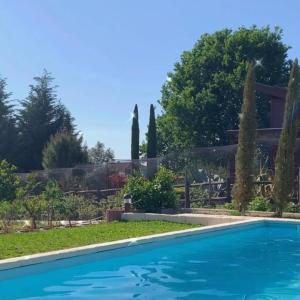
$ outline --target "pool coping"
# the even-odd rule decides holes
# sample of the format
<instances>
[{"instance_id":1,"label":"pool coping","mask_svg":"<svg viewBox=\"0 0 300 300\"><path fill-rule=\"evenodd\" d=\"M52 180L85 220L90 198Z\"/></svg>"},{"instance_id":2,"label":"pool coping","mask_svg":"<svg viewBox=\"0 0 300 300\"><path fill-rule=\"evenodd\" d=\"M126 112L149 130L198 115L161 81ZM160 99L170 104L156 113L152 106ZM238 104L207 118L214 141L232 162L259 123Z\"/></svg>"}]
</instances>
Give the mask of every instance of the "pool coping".
<instances>
[{"instance_id":1,"label":"pool coping","mask_svg":"<svg viewBox=\"0 0 300 300\"><path fill-rule=\"evenodd\" d=\"M16 268L63 259L89 254L111 250L120 248L129 247L137 244L142 244L171 238L182 237L226 229L235 228L262 222L279 222L300 224L300 220L269 218L245 218L245 220L233 222L194 228L151 235L133 238L125 239L102 243L93 244L89 245L41 253L0 260L0 271L3 271Z\"/></svg>"}]
</instances>

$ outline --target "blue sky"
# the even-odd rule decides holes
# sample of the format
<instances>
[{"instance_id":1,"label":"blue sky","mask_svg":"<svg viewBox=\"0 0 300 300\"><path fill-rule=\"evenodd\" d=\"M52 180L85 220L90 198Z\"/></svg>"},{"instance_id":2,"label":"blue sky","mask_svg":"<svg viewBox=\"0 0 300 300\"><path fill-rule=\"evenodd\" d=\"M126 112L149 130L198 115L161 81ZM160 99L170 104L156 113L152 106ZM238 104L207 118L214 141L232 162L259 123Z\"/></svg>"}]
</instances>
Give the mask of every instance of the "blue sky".
<instances>
[{"instance_id":1,"label":"blue sky","mask_svg":"<svg viewBox=\"0 0 300 300\"><path fill-rule=\"evenodd\" d=\"M130 154L130 113L135 103L139 104L141 135L142 140L146 130L150 103L156 103L158 113L160 109L157 104L161 87L167 75L184 50L189 50L203 33L210 33L227 27L235 29L243 25L248 26L255 24L259 26L281 26L284 31L284 42L294 47L288 52L291 58L300 57L300 42L299 38L300 20L300 0L253 0L249 1L233 0L109 0L25 0L2 0L0 14L0 74L7 78L8 88L16 99L23 99L28 94L28 87L33 77L40 74L45 67L56 79L55 83L59 86L58 95L74 116L79 130L83 133L88 145L93 146L97 140L104 142L106 146L111 147L118 158L128 158Z\"/></svg>"}]
</instances>

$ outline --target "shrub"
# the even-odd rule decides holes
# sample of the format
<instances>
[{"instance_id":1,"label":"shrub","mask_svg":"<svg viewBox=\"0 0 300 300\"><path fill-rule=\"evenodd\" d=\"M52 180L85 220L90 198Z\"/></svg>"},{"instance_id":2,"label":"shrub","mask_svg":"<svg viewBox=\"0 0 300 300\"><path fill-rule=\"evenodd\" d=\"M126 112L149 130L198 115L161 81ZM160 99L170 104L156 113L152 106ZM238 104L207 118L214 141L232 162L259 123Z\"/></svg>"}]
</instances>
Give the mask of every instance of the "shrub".
<instances>
[{"instance_id":1,"label":"shrub","mask_svg":"<svg viewBox=\"0 0 300 300\"><path fill-rule=\"evenodd\" d=\"M48 181L45 190L42 194L43 197L45 201L45 206L47 217L49 227L50 226L52 226L52 222L54 218L56 213L60 210L62 195L61 189L60 188L58 184L55 180L50 180L52 181Z\"/></svg>"},{"instance_id":2,"label":"shrub","mask_svg":"<svg viewBox=\"0 0 300 300\"><path fill-rule=\"evenodd\" d=\"M45 204L45 200L40 196L27 196L22 199L21 199L16 203L20 203L19 207L23 208L25 212L25 216L29 216L30 220L32 230L37 228L37 220L41 219L42 214L44 211L46 206Z\"/></svg>"},{"instance_id":3,"label":"shrub","mask_svg":"<svg viewBox=\"0 0 300 300\"><path fill-rule=\"evenodd\" d=\"M174 181L174 174L166 168L161 167L153 180L149 180L143 177L139 174L137 174L130 176L124 188L124 193L130 194L133 203L133 207L144 210L147 212L157 212L164 208L175 208L177 204L177 196L175 191L173 187Z\"/></svg>"},{"instance_id":4,"label":"shrub","mask_svg":"<svg viewBox=\"0 0 300 300\"><path fill-rule=\"evenodd\" d=\"M63 199L62 204L60 208L60 215L68 220L71 227L71 220L88 219L98 217L101 213L99 206L97 203L90 200L85 199L84 197L73 194L66 196Z\"/></svg>"},{"instance_id":5,"label":"shrub","mask_svg":"<svg viewBox=\"0 0 300 300\"><path fill-rule=\"evenodd\" d=\"M19 209L15 202L13 201L4 201L0 202L0 221L1 229L5 232L9 232L10 229L14 220L16 220L18 217L18 213Z\"/></svg>"},{"instance_id":6,"label":"shrub","mask_svg":"<svg viewBox=\"0 0 300 300\"><path fill-rule=\"evenodd\" d=\"M17 189L19 185L20 182L19 177L14 174L15 170L16 172L16 167L8 163L7 161L3 160L4 161L0 161L0 201L8 201L12 200L16 198Z\"/></svg>"},{"instance_id":7,"label":"shrub","mask_svg":"<svg viewBox=\"0 0 300 300\"><path fill-rule=\"evenodd\" d=\"M225 203L224 208L230 210L235 210L236 208L235 204L231 202L227 203Z\"/></svg>"},{"instance_id":8,"label":"shrub","mask_svg":"<svg viewBox=\"0 0 300 300\"><path fill-rule=\"evenodd\" d=\"M270 211L272 207L269 199L259 196L257 197L255 197L249 204L249 209L255 211Z\"/></svg>"},{"instance_id":9,"label":"shrub","mask_svg":"<svg viewBox=\"0 0 300 300\"><path fill-rule=\"evenodd\" d=\"M289 202L287 205L286 210L285 208L285 212L296 213L300 213L300 205L299 203L297 204L293 202Z\"/></svg>"}]
</instances>

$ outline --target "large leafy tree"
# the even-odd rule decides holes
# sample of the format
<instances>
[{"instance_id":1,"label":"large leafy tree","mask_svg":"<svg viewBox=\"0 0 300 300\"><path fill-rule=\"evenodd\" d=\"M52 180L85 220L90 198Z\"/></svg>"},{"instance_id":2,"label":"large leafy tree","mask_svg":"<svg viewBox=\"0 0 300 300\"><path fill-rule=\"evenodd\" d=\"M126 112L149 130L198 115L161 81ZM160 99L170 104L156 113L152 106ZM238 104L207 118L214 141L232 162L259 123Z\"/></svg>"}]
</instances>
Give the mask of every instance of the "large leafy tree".
<instances>
[{"instance_id":1,"label":"large leafy tree","mask_svg":"<svg viewBox=\"0 0 300 300\"><path fill-rule=\"evenodd\" d=\"M65 130L63 130L52 136L49 142L43 151L43 166L45 169L62 168L66 168L73 167L78 164L87 163L88 159L88 156L86 148L83 144L83 138Z\"/></svg>"},{"instance_id":2,"label":"large leafy tree","mask_svg":"<svg viewBox=\"0 0 300 300\"><path fill-rule=\"evenodd\" d=\"M17 133L15 123L15 119L13 115L13 106L9 103L9 98L11 94L6 91L6 80L0 77L0 161L4 159L12 163L15 163L16 148L17 140Z\"/></svg>"},{"instance_id":3,"label":"large leafy tree","mask_svg":"<svg viewBox=\"0 0 300 300\"><path fill-rule=\"evenodd\" d=\"M112 149L110 148L108 148L106 149L104 144L98 141L95 146L91 148L88 150L88 154L89 162L95 164L100 164L110 162L114 160L114 153Z\"/></svg>"},{"instance_id":4,"label":"large leafy tree","mask_svg":"<svg viewBox=\"0 0 300 300\"><path fill-rule=\"evenodd\" d=\"M157 119L159 151L163 153L190 147L218 145L223 145L227 143L226 129L238 129L239 119L238 115L241 109L243 89L247 66L247 61L258 60L262 63L262 67L257 70L256 77L258 82L273 85L287 85L288 75L290 67L290 63L287 58L287 52L289 47L282 42L282 31L278 28L273 29L252 27L247 29L243 27L235 31L227 29L210 34L203 34L191 51L185 51L182 55L180 61L175 64L173 72L168 74L168 79L162 87L162 95L160 101L162 108L162 115ZM258 127L268 127L270 119L270 100L260 94L257 97L257 119Z\"/></svg>"},{"instance_id":5,"label":"large leafy tree","mask_svg":"<svg viewBox=\"0 0 300 300\"><path fill-rule=\"evenodd\" d=\"M286 98L284 117L282 129L278 146L275 163L274 192L274 198L278 215L282 216L283 211L290 199L293 190L294 180L294 156L299 120L300 90L300 78L298 62L297 59L293 65L288 86L288 90Z\"/></svg>"},{"instance_id":6,"label":"large leafy tree","mask_svg":"<svg viewBox=\"0 0 300 300\"><path fill-rule=\"evenodd\" d=\"M50 74L45 70L42 75L42 76L34 78L35 84L30 86L30 91L28 96L25 100L21 102L21 108L19 112L18 123L20 138L20 146L19 153L20 160L18 164L21 170L25 171L43 168L42 167L42 151L52 135L55 135L58 131L63 129L73 133L74 129L73 120L70 114L57 98L56 91L56 86L52 85L53 79Z\"/></svg>"},{"instance_id":7,"label":"large leafy tree","mask_svg":"<svg viewBox=\"0 0 300 300\"><path fill-rule=\"evenodd\" d=\"M244 214L252 197L253 191L253 182L254 160L256 145L256 110L255 83L254 64L249 64L245 85L243 99L242 110L240 118L240 122L236 160L236 178L234 188L234 199L240 212Z\"/></svg>"}]
</instances>

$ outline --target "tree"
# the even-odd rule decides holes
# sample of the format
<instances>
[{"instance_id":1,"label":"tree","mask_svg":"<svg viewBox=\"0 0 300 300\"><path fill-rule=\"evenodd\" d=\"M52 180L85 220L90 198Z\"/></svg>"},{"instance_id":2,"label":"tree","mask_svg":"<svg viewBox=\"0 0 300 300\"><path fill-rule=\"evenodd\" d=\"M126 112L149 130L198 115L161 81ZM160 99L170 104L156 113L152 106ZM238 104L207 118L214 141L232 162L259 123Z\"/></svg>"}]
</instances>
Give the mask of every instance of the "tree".
<instances>
[{"instance_id":1,"label":"tree","mask_svg":"<svg viewBox=\"0 0 300 300\"><path fill-rule=\"evenodd\" d=\"M148 128L147 141L147 158L156 158L157 154L157 139L156 126L155 113L153 104L151 104L150 109L150 115Z\"/></svg>"},{"instance_id":2,"label":"tree","mask_svg":"<svg viewBox=\"0 0 300 300\"><path fill-rule=\"evenodd\" d=\"M42 76L34 78L36 85L30 85L29 96L23 101L21 101L21 108L19 112L18 122L18 126L20 133L20 142L19 153L20 159L19 166L21 170L25 171L38 169L42 169L42 153L44 148L51 136L56 134L60 130L64 129L73 132L74 130L73 120L70 114L62 104L58 101L56 93L56 86L51 85L54 79L50 75L45 69Z\"/></svg>"},{"instance_id":3,"label":"tree","mask_svg":"<svg viewBox=\"0 0 300 300\"><path fill-rule=\"evenodd\" d=\"M4 161L0 161L0 201L7 201L14 200L16 197L18 186L19 188L20 181L19 177L15 174L16 168L16 167L8 163L7 161L3 160Z\"/></svg>"},{"instance_id":4,"label":"tree","mask_svg":"<svg viewBox=\"0 0 300 300\"><path fill-rule=\"evenodd\" d=\"M0 79L0 160L6 160L11 163L16 163L16 146L18 137L17 136L17 132L15 124L15 119L13 115L13 106L9 102L9 98L11 94L6 92L6 80L1 78Z\"/></svg>"},{"instance_id":5,"label":"tree","mask_svg":"<svg viewBox=\"0 0 300 300\"><path fill-rule=\"evenodd\" d=\"M82 145L84 139L67 131L63 130L52 136L49 142L46 146L43 151L43 166L45 169L60 168L66 168L73 167L77 164L86 163L88 159L86 147Z\"/></svg>"},{"instance_id":6,"label":"tree","mask_svg":"<svg viewBox=\"0 0 300 300\"><path fill-rule=\"evenodd\" d=\"M299 70L298 61L296 60L293 65L291 72L288 86L288 90L286 98L285 108L283 124L278 146L275 162L274 192L274 198L278 215L278 216L282 216L283 211L290 199L294 183L294 156L299 120L300 88Z\"/></svg>"},{"instance_id":7,"label":"tree","mask_svg":"<svg viewBox=\"0 0 300 300\"><path fill-rule=\"evenodd\" d=\"M255 81L254 67L253 64L249 64L247 74L244 90L242 110L240 119L240 123L238 139L238 145L236 157L236 167L235 174L236 176L234 188L234 199L240 212L244 214L252 197L253 191L253 180L254 160L256 145L256 112Z\"/></svg>"},{"instance_id":8,"label":"tree","mask_svg":"<svg viewBox=\"0 0 300 300\"><path fill-rule=\"evenodd\" d=\"M139 159L139 125L138 108L137 103L134 108L133 116L132 120L131 137L131 158L132 160Z\"/></svg>"},{"instance_id":9,"label":"tree","mask_svg":"<svg viewBox=\"0 0 300 300\"><path fill-rule=\"evenodd\" d=\"M45 189L45 191L43 191L42 195L45 201L46 210L47 214L48 226L52 227L55 214L61 207L61 202L63 194L60 188L58 183L54 180L52 180L47 182Z\"/></svg>"},{"instance_id":10,"label":"tree","mask_svg":"<svg viewBox=\"0 0 300 300\"><path fill-rule=\"evenodd\" d=\"M150 113L148 129L147 140L147 174L148 178L152 178L155 174L157 170L157 163L156 159L157 155L157 141L156 126L155 113L153 104L151 104L150 109Z\"/></svg>"},{"instance_id":11,"label":"tree","mask_svg":"<svg viewBox=\"0 0 300 300\"><path fill-rule=\"evenodd\" d=\"M269 27L263 28L252 27L248 29L243 27L235 31L227 29L210 34L203 34L192 50L183 52L180 62L175 63L174 71L168 74L168 79L162 87L162 95L159 102L162 107L162 115L157 118L158 148L158 153L168 153L192 147L212 146L223 145L227 143L226 129L238 129L239 119L238 115L241 109L242 95L247 66L247 61L260 60L263 66L256 71L256 81L266 84L286 86L291 63L287 59L288 46L282 43L282 32L278 27L272 32ZM258 127L268 127L270 120L270 103L269 99L258 93L257 98L258 111L257 116Z\"/></svg>"},{"instance_id":12,"label":"tree","mask_svg":"<svg viewBox=\"0 0 300 300\"><path fill-rule=\"evenodd\" d=\"M102 143L98 141L95 146L90 149L89 150L88 152L89 162L93 164L101 164L113 161L114 159L114 153L112 149L110 148L105 149L105 145Z\"/></svg>"}]
</instances>

